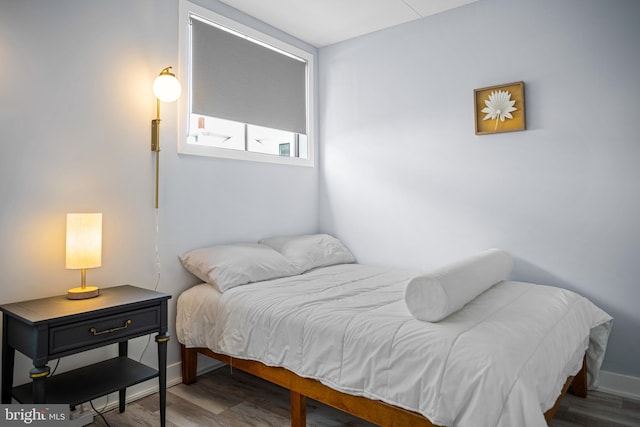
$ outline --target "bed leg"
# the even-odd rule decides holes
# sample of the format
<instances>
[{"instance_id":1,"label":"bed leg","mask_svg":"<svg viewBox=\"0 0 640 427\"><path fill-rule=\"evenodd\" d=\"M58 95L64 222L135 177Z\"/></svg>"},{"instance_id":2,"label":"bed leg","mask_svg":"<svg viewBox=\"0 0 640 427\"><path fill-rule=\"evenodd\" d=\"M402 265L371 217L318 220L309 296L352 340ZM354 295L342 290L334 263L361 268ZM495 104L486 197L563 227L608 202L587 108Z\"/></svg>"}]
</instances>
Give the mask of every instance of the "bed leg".
<instances>
[{"instance_id":1,"label":"bed leg","mask_svg":"<svg viewBox=\"0 0 640 427\"><path fill-rule=\"evenodd\" d=\"M290 391L291 403L291 427L306 427L306 397L297 392Z\"/></svg>"},{"instance_id":2,"label":"bed leg","mask_svg":"<svg viewBox=\"0 0 640 427\"><path fill-rule=\"evenodd\" d=\"M586 356L585 354L583 361L582 367L575 377L572 383L572 393L579 397L586 398L588 393L587 390L587 368L586 364L587 364Z\"/></svg>"},{"instance_id":3,"label":"bed leg","mask_svg":"<svg viewBox=\"0 0 640 427\"><path fill-rule=\"evenodd\" d=\"M185 345L181 344L182 371L182 380L183 384L191 384L196 381L197 371L197 357L198 353L197 349L187 348Z\"/></svg>"}]
</instances>

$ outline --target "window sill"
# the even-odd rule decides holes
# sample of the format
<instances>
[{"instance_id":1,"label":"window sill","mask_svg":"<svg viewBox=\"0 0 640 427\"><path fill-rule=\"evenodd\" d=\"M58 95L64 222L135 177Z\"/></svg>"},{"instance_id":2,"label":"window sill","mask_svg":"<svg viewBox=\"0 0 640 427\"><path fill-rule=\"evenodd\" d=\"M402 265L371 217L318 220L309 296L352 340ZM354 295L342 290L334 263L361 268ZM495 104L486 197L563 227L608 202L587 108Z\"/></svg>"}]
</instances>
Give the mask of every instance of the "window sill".
<instances>
[{"instance_id":1,"label":"window sill","mask_svg":"<svg viewBox=\"0 0 640 427\"><path fill-rule=\"evenodd\" d=\"M296 166L311 167L315 166L312 153L308 158L288 157L252 152L237 150L213 147L190 144L185 142L178 144L178 153L181 154L220 158L258 162L279 164Z\"/></svg>"}]
</instances>

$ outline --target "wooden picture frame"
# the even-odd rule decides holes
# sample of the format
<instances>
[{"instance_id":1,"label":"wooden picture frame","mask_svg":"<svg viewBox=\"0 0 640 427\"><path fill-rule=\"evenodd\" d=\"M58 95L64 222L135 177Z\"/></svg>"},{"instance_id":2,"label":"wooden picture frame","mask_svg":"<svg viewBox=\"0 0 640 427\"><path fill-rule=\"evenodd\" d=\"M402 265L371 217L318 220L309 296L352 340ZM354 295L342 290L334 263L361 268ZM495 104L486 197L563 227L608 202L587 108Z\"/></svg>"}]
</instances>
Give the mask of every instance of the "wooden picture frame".
<instances>
[{"instance_id":1,"label":"wooden picture frame","mask_svg":"<svg viewBox=\"0 0 640 427\"><path fill-rule=\"evenodd\" d=\"M476 89L474 89L474 112L475 134L479 135L526 130L524 81L510 83Z\"/></svg>"}]
</instances>

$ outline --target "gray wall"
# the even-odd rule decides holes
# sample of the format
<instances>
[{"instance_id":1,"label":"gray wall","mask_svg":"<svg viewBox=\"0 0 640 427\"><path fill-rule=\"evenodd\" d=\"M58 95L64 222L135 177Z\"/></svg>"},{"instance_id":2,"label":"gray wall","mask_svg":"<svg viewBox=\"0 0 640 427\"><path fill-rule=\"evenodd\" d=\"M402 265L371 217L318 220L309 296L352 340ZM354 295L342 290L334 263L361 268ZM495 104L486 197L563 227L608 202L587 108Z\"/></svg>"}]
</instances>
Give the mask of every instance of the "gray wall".
<instances>
[{"instance_id":1,"label":"gray wall","mask_svg":"<svg viewBox=\"0 0 640 427\"><path fill-rule=\"evenodd\" d=\"M320 229L340 236L362 263L429 269L489 247L505 248L516 257L513 279L562 286L582 293L616 318L603 369L640 378L640 285L640 140L637 123L640 116L640 2L629 0L482 0L471 5L321 49L320 54L320 109L322 138L320 198ZM485 136L474 136L473 89L522 80L526 86L527 131Z\"/></svg>"},{"instance_id":2,"label":"gray wall","mask_svg":"<svg viewBox=\"0 0 640 427\"><path fill-rule=\"evenodd\" d=\"M129 283L152 289L157 284L155 246L157 238L160 260L158 290L173 294L169 316L173 320L177 294L198 280L183 270L177 256L194 247L241 240L252 241L278 233L305 233L317 230L317 201L318 169L178 155L176 151L177 104L162 104L159 230L157 237L154 198L154 157L150 149L150 122L155 116L155 99L151 88L153 80L164 66L178 66L178 2L174 0L46 1L4 0L0 1L0 190L0 288L0 303L61 294L80 283L80 272L65 269L65 213L90 211L103 212L103 267L87 271L88 282L106 287ZM200 4L312 52L317 51L215 1L200 0ZM61 360L61 370L117 352L115 347ZM25 382L30 365L25 357L17 357L16 382ZM179 362L178 342L175 338L170 342L169 363ZM139 357L146 341L142 338L131 344L130 355ZM155 365L154 345L145 354L145 361Z\"/></svg>"}]
</instances>

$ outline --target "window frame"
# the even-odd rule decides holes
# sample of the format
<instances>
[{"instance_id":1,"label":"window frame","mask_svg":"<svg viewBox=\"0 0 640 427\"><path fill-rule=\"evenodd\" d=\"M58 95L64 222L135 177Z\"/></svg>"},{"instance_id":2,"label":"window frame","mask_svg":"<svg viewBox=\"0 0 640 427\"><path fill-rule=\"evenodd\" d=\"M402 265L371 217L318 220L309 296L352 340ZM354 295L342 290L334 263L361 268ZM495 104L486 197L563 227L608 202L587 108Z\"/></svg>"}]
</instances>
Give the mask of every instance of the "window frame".
<instances>
[{"instance_id":1,"label":"window frame","mask_svg":"<svg viewBox=\"0 0 640 427\"><path fill-rule=\"evenodd\" d=\"M179 7L179 71L178 76L183 88L183 95L179 98L178 142L177 153L182 154L261 162L314 167L315 163L316 145L314 104L315 98L315 55L262 32L186 0L180 0ZM187 142L191 100L190 64L191 46L189 23L192 15L227 28L307 61L306 70L306 90L307 158L287 157L271 154L214 147L191 144Z\"/></svg>"}]
</instances>

